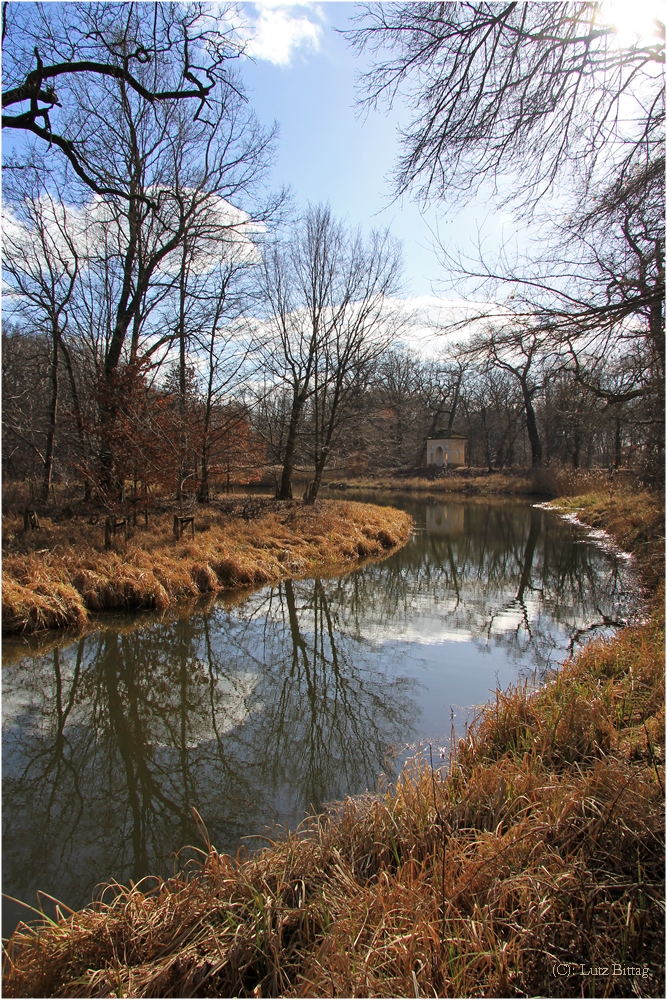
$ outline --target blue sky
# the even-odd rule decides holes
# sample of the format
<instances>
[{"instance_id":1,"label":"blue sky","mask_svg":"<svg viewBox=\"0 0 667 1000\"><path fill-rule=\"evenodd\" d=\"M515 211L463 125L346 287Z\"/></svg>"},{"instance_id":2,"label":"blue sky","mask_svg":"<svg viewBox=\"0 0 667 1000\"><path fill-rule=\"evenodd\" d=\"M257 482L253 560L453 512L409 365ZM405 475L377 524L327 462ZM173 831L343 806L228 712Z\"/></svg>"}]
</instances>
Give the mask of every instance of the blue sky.
<instances>
[{"instance_id":1,"label":"blue sky","mask_svg":"<svg viewBox=\"0 0 667 1000\"><path fill-rule=\"evenodd\" d=\"M247 42L248 58L242 57L238 66L252 107L265 127L277 122L280 131L275 162L268 179L270 188L291 187L297 209L305 209L307 203L329 202L336 216L365 231L386 226L402 242L404 262L403 298L410 314L418 318L409 342L416 348L431 337L431 326L461 318L456 302L465 296L464 289L445 288L445 275L432 246L436 230L445 245L473 251L478 225L483 225L491 246L499 242L502 227L510 222L509 214L490 211L490 207L476 201L455 215L446 216L442 205L424 211L408 197L393 201L390 176L399 151L397 126L409 116L400 103L390 111L360 113L355 101L355 85L368 60L354 54L344 38L333 29L349 28L356 8L353 2L285 3L280 0L264 0L260 3L242 3L237 27ZM5 153L25 141L23 135L4 135Z\"/></svg>"},{"instance_id":2,"label":"blue sky","mask_svg":"<svg viewBox=\"0 0 667 1000\"><path fill-rule=\"evenodd\" d=\"M485 250L491 256L506 239L521 239L513 216L480 197L456 213L439 204L424 213L409 197L393 203L389 176L399 153L397 126L409 116L400 105L389 112L373 112L360 116L355 106L355 81L365 65L335 30L350 27L355 4L344 2L322 2L285 3L280 0L264 0L260 3L241 3L241 31L247 38L250 57L241 59L240 68L252 106L265 126L277 120L280 130L276 159L269 181L272 188L291 186L297 206L304 209L307 203L329 202L336 215L368 231L372 227L389 226L393 234L403 242L405 266L404 298L439 296L451 301L471 294L471 289L451 288L433 249L434 231L448 250L460 249L474 257L479 229L484 234ZM620 39L623 30L635 35L642 10L655 17L656 0L638 0L632 5L620 1L606 5L614 9ZM11 134L5 144L11 149Z\"/></svg>"},{"instance_id":3,"label":"blue sky","mask_svg":"<svg viewBox=\"0 0 667 1000\"><path fill-rule=\"evenodd\" d=\"M290 185L299 208L309 202L329 201L335 214L365 229L387 225L404 246L406 296L430 296L444 274L431 247L434 227L438 226L441 236L464 247L477 233L477 222L496 232L509 217L490 217L486 205L475 203L453 218L434 208L424 213L410 199L392 203L389 175L398 154L397 125L406 115L402 108L360 116L355 108L355 80L364 64L333 29L349 27L355 4L339 2L287 4L273 2L243 5L254 36L249 46L252 60L243 59L241 71L252 106L264 124L278 121L280 134L276 164L270 178L272 186Z\"/></svg>"}]
</instances>

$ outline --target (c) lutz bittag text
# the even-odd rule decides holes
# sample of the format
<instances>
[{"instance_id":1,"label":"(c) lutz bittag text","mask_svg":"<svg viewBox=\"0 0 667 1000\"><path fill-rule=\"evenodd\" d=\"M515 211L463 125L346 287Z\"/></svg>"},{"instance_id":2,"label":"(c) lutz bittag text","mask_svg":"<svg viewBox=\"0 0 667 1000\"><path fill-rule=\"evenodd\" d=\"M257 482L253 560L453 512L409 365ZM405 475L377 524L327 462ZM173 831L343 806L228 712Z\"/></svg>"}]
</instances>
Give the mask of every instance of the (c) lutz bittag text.
<instances>
[{"instance_id":1,"label":"(c) lutz bittag text","mask_svg":"<svg viewBox=\"0 0 667 1000\"><path fill-rule=\"evenodd\" d=\"M609 966L594 966L583 963L557 963L553 966L552 974L557 977L569 977L574 976L589 977L639 977L645 979L651 974L648 966L626 966L619 963L614 963Z\"/></svg>"}]
</instances>

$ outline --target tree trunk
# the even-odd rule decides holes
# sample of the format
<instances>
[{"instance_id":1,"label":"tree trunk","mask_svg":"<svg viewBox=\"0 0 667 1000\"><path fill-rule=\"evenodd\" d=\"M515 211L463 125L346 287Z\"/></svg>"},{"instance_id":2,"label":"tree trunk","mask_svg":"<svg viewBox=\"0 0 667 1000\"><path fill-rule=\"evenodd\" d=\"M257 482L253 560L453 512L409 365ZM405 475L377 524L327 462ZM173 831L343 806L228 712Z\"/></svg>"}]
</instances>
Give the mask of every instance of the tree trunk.
<instances>
[{"instance_id":1,"label":"tree trunk","mask_svg":"<svg viewBox=\"0 0 667 1000\"><path fill-rule=\"evenodd\" d=\"M539 467L542 462L542 445L540 440L536 417L532 402L532 395L526 383L522 381L521 385L526 414L526 426L531 448L532 468Z\"/></svg>"},{"instance_id":2,"label":"tree trunk","mask_svg":"<svg viewBox=\"0 0 667 1000\"><path fill-rule=\"evenodd\" d=\"M660 368L660 376L659 383L663 388L664 395L665 364L665 335L663 317L663 303L662 299L657 299L650 309L649 318L649 328L651 337Z\"/></svg>"},{"instance_id":3,"label":"tree trunk","mask_svg":"<svg viewBox=\"0 0 667 1000\"><path fill-rule=\"evenodd\" d=\"M486 407L481 407L481 419L484 436L485 453L487 462L487 465L489 473L493 473L493 466L489 436L486 419Z\"/></svg>"},{"instance_id":4,"label":"tree trunk","mask_svg":"<svg viewBox=\"0 0 667 1000\"><path fill-rule=\"evenodd\" d=\"M621 419L621 409L619 405L616 410L614 449L614 469L620 469L622 461L622 452Z\"/></svg>"},{"instance_id":5,"label":"tree trunk","mask_svg":"<svg viewBox=\"0 0 667 1000\"><path fill-rule=\"evenodd\" d=\"M51 395L49 411L49 421L44 462L44 472L42 490L42 496L45 503L48 498L48 493L51 485L57 417L58 395L58 349L60 336L58 328L53 329L53 350L51 370Z\"/></svg>"},{"instance_id":6,"label":"tree trunk","mask_svg":"<svg viewBox=\"0 0 667 1000\"><path fill-rule=\"evenodd\" d=\"M182 496L182 488L185 472L188 438L186 416L186 396L187 392L186 377L185 306L186 259L187 243L184 242L179 283L179 319L178 326L179 348L179 445L177 499L180 503Z\"/></svg>"},{"instance_id":7,"label":"tree trunk","mask_svg":"<svg viewBox=\"0 0 667 1000\"><path fill-rule=\"evenodd\" d=\"M84 501L88 502L91 498L91 477L88 468L88 460L83 417L70 354L68 348L61 338L59 342L59 346L63 354L67 371L75 419L83 463L82 473L84 480Z\"/></svg>"},{"instance_id":8,"label":"tree trunk","mask_svg":"<svg viewBox=\"0 0 667 1000\"><path fill-rule=\"evenodd\" d=\"M298 426L305 399L302 394L294 398L290 418L290 422L285 450L281 482L277 495L277 499L293 499L291 480L294 468L294 456L296 444Z\"/></svg>"},{"instance_id":9,"label":"tree trunk","mask_svg":"<svg viewBox=\"0 0 667 1000\"><path fill-rule=\"evenodd\" d=\"M214 373L214 356L215 334L220 312L217 308L212 328L211 340L208 352L209 356L208 379L202 434L201 459L201 480L198 495L198 502L205 503L210 503L209 466L210 438L213 397Z\"/></svg>"},{"instance_id":10,"label":"tree trunk","mask_svg":"<svg viewBox=\"0 0 667 1000\"><path fill-rule=\"evenodd\" d=\"M315 469L314 478L308 493L308 503L313 503L317 497L321 484L323 474L330 451L329 442L322 448L319 457L316 463Z\"/></svg>"},{"instance_id":11,"label":"tree trunk","mask_svg":"<svg viewBox=\"0 0 667 1000\"><path fill-rule=\"evenodd\" d=\"M117 490L119 483L115 476L112 442L116 421L117 411L114 405L110 403L102 403L100 407L100 453L99 457L101 474L100 478L101 484L105 491L110 494Z\"/></svg>"},{"instance_id":12,"label":"tree trunk","mask_svg":"<svg viewBox=\"0 0 667 1000\"><path fill-rule=\"evenodd\" d=\"M578 469L580 465L581 437L581 431L579 426L577 424L574 431L574 438L572 456L573 468Z\"/></svg>"},{"instance_id":13,"label":"tree trunk","mask_svg":"<svg viewBox=\"0 0 667 1000\"><path fill-rule=\"evenodd\" d=\"M208 449L206 443L203 444L201 455L201 477L197 497L198 502L206 504L210 502L210 490L208 464Z\"/></svg>"},{"instance_id":14,"label":"tree trunk","mask_svg":"<svg viewBox=\"0 0 667 1000\"><path fill-rule=\"evenodd\" d=\"M341 403L341 387L339 379L335 386L324 439L320 452L316 459L314 479L308 494L308 503L314 502L320 489L323 473L330 454L332 441L336 424L336 419Z\"/></svg>"},{"instance_id":15,"label":"tree trunk","mask_svg":"<svg viewBox=\"0 0 667 1000\"><path fill-rule=\"evenodd\" d=\"M463 374L461 371L457 380L452 405L450 410L447 429L448 433L452 433L456 413L460 396L460 390Z\"/></svg>"}]
</instances>

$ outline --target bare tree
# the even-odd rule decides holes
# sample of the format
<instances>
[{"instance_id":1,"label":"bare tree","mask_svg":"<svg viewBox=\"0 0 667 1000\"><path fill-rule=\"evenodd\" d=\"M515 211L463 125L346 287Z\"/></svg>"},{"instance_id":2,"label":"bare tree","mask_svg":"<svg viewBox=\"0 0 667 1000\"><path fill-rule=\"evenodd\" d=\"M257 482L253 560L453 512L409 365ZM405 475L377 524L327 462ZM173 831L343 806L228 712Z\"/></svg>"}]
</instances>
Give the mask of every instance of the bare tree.
<instances>
[{"instance_id":1,"label":"bare tree","mask_svg":"<svg viewBox=\"0 0 667 1000\"><path fill-rule=\"evenodd\" d=\"M314 430L312 452L314 475L308 493L309 500L313 501L318 495L323 473L340 432L352 415L351 403L359 390L368 384L375 364L398 334L405 321L400 312L388 302L388 296L397 289L401 266L400 247L386 232L373 232L365 244L359 232L350 237L344 250L347 258L339 263L347 269L344 278L346 285L341 296L340 309L332 309L333 324L327 326L317 356L313 382L312 413Z\"/></svg>"},{"instance_id":2,"label":"bare tree","mask_svg":"<svg viewBox=\"0 0 667 1000\"><path fill-rule=\"evenodd\" d=\"M183 334L179 318L175 324L168 322L166 301L174 295L183 302L182 274L198 245L248 227L248 214L234 207L231 201L246 197L261 176L272 137L262 131L236 92L219 90L208 98L208 117L192 120L182 102L162 102L158 109L149 108L120 82L102 104L94 107L83 95L81 108L98 122L94 141L101 155L104 149L116 175L126 177L129 198L107 196L87 204L89 268L82 289L81 322L87 324L89 341L99 368L99 422L101 477L106 490L113 490L117 477L114 467L114 435L120 404L119 387L129 365L137 372L159 360Z\"/></svg>"},{"instance_id":3,"label":"bare tree","mask_svg":"<svg viewBox=\"0 0 667 1000\"><path fill-rule=\"evenodd\" d=\"M239 405L239 396L256 371L255 345L251 330L245 319L248 304L252 299L251 275L258 265L258 259L248 254L247 248L232 244L227 253L198 289L190 290L197 306L193 321L196 356L202 359L201 417L199 426L201 467L197 500L204 503L209 501L212 466L220 443L229 439L247 420L246 407Z\"/></svg>"},{"instance_id":4,"label":"bare tree","mask_svg":"<svg viewBox=\"0 0 667 1000\"><path fill-rule=\"evenodd\" d=\"M523 402L526 428L530 443L532 466L541 465L543 452L535 409L535 398L544 385L544 366L545 354L550 344L549 332L523 324L520 320L500 328L490 327L486 334L478 334L472 341L466 352L469 358L475 358L510 375L518 384Z\"/></svg>"},{"instance_id":5,"label":"bare tree","mask_svg":"<svg viewBox=\"0 0 667 1000\"><path fill-rule=\"evenodd\" d=\"M425 436L425 420L423 392L424 361L412 351L394 349L387 352L378 365L372 385L374 400L370 415L370 437L381 442L385 465L391 466L412 464ZM374 449L370 441L368 450L372 453Z\"/></svg>"},{"instance_id":6,"label":"bare tree","mask_svg":"<svg viewBox=\"0 0 667 1000\"><path fill-rule=\"evenodd\" d=\"M106 84L122 85L149 108L179 100L189 105L193 117L205 118L219 83L235 86L227 64L243 50L232 20L237 8L230 4L220 4L214 16L203 3L76 3L65 4L4 2L2 6L3 80L3 127L28 133L62 154L77 177L97 195L138 196L126 177L111 170L107 156L99 156L100 147L90 141L96 127L96 118L81 115L81 94L86 93L93 102L105 97ZM152 203L152 194L143 191L140 197ZM165 55L170 65L165 76Z\"/></svg>"},{"instance_id":7,"label":"bare tree","mask_svg":"<svg viewBox=\"0 0 667 1000\"><path fill-rule=\"evenodd\" d=\"M314 479L310 494L315 497L353 384L385 346L390 320L386 298L397 289L400 266L399 248L387 233L374 233L366 243L358 232L352 234L333 218L327 206L310 207L284 247L275 246L267 256L264 271L264 292L270 310L267 321L270 332L265 364L273 380L287 389L291 402L283 458L282 477L278 492L280 498L291 498L296 447L305 405L312 399L314 423Z\"/></svg>"},{"instance_id":8,"label":"bare tree","mask_svg":"<svg viewBox=\"0 0 667 1000\"><path fill-rule=\"evenodd\" d=\"M247 369L253 343L249 327L241 323L246 307L253 296L248 274L259 265L259 251L253 241L257 228L250 220L236 219L236 226L230 225L230 207L220 202L198 212L183 240L179 256L177 280L172 303L179 405L178 473L177 478L179 499L191 448L190 433L197 435L201 470L198 494L200 501L208 503L210 462L215 438L228 435L240 418L238 407L227 407L222 420L224 400L238 390ZM188 412L189 375L193 374L194 364L197 400L203 407L203 414L193 422L193 414ZM193 470L188 474L197 478L197 459L195 455Z\"/></svg>"},{"instance_id":9,"label":"bare tree","mask_svg":"<svg viewBox=\"0 0 667 1000\"><path fill-rule=\"evenodd\" d=\"M39 331L48 337L50 344L48 421L43 459L42 497L46 501L52 480L59 405L59 363L61 353L65 352L69 361L64 339L69 317L68 310L73 297L79 269L79 253L68 220L68 210L61 200L45 192L39 172L31 170L28 176L22 176L20 189L13 194L14 215L8 217L4 229L4 273L11 289L11 312L28 322L35 332Z\"/></svg>"},{"instance_id":10,"label":"bare tree","mask_svg":"<svg viewBox=\"0 0 667 1000\"><path fill-rule=\"evenodd\" d=\"M304 406L311 392L311 384L320 333L319 325L321 309L314 302L310 317L300 314L298 293L291 269L293 262L298 261L299 238L296 233L291 247L273 246L266 252L262 285L269 311L268 319L269 329L266 352L266 369L271 382L284 386L290 412L281 437L285 440L280 456L283 466L281 480L276 496L282 499L290 499L292 495L292 480L299 427ZM324 292L334 276L314 269L313 277Z\"/></svg>"},{"instance_id":11,"label":"bare tree","mask_svg":"<svg viewBox=\"0 0 667 1000\"><path fill-rule=\"evenodd\" d=\"M656 35L620 49L613 25L605 22L601 4L589 2L524 3L508 2L448 3L406 3L361 4L356 27L344 33L357 51L379 52L379 58L362 79L362 101L369 107L404 93L415 114L402 133L403 152L394 175L398 193L416 188L422 196L448 197L454 192L474 193L483 181L495 183L503 176L512 176L512 197L534 201L543 195L563 171L577 171L587 182L601 172L625 182L637 168L664 161L663 140L664 112L664 25L656 22Z\"/></svg>"}]
</instances>

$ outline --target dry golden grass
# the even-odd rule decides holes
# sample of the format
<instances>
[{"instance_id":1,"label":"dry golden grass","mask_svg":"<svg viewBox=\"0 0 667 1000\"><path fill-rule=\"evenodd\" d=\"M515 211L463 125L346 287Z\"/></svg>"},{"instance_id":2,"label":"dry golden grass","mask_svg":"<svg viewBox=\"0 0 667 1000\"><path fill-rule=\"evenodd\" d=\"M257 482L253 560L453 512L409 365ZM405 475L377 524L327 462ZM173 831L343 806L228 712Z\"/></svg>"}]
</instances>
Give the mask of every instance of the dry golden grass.
<instances>
[{"instance_id":1,"label":"dry golden grass","mask_svg":"<svg viewBox=\"0 0 667 1000\"><path fill-rule=\"evenodd\" d=\"M349 489L372 490L377 489L411 493L435 495L450 494L466 494L484 496L499 494L516 495L535 495L535 489L529 476L499 473L477 475L461 475L453 474L432 480L424 477L382 477L349 482Z\"/></svg>"},{"instance_id":2,"label":"dry golden grass","mask_svg":"<svg viewBox=\"0 0 667 1000\"><path fill-rule=\"evenodd\" d=\"M524 687L502 694L484 711L468 739L459 743L458 759L442 774L417 761L386 794L347 801L325 816L309 819L299 832L246 861L208 851L199 872L149 886L109 889L109 901L39 928L20 927L7 945L3 995L14 996L305 996L388 997L415 996L630 996L635 982L644 996L663 996L663 869L664 697L661 661L664 630L656 619L647 629L628 629L614 640L592 644L545 688L531 695ZM580 964L610 968L614 963L648 969L647 978L622 975L600 981L581 977ZM572 976L554 975L554 965L572 967Z\"/></svg>"},{"instance_id":3,"label":"dry golden grass","mask_svg":"<svg viewBox=\"0 0 667 1000\"><path fill-rule=\"evenodd\" d=\"M108 900L55 923L19 927L5 949L4 996L110 996L155 997L216 996L396 997L415 996L664 996L664 615L659 608L647 624L590 644L541 690L519 687L500 694L485 708L447 768L435 773L427 763L416 761L385 794L346 801L323 816L307 819L299 832L246 860L221 856L209 845L199 871L168 881L108 890ZM596 976L582 974L594 968L608 970Z\"/></svg>"},{"instance_id":4,"label":"dry golden grass","mask_svg":"<svg viewBox=\"0 0 667 1000\"><path fill-rule=\"evenodd\" d=\"M196 516L196 534L193 540L188 533L176 544L172 532L172 514L166 513L153 517L147 529L135 528L130 540L117 542L117 551L103 551L103 528L77 519L58 524L42 516L39 531L23 532L19 516L3 518L3 633L14 633L85 624L89 612L166 608L171 602L232 588L255 586L285 578L332 572L366 557L379 557L408 540L413 522L405 512L361 503L327 500L308 505L297 502L278 503L267 500L254 503L252 519L246 520L233 509L232 513L214 512Z\"/></svg>"},{"instance_id":5,"label":"dry golden grass","mask_svg":"<svg viewBox=\"0 0 667 1000\"><path fill-rule=\"evenodd\" d=\"M348 481L347 486L352 489L370 490L377 489L423 494L463 494L475 496L503 495L516 496L566 497L572 494L604 489L610 479L604 470L576 470L564 467L548 467L539 469L508 470L490 473L483 469L467 469L449 470L433 479L417 475L412 476L399 473L366 477Z\"/></svg>"}]
</instances>

